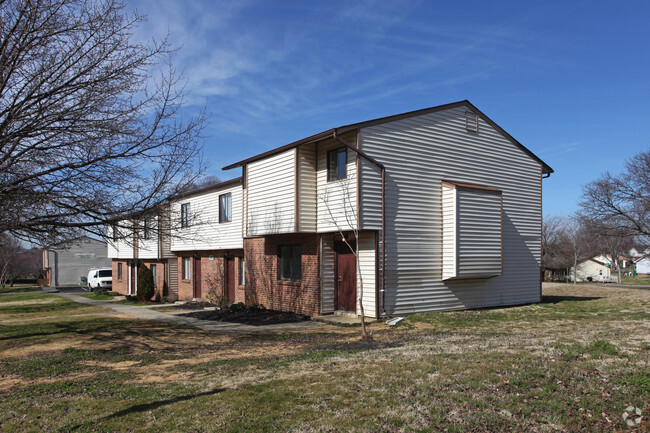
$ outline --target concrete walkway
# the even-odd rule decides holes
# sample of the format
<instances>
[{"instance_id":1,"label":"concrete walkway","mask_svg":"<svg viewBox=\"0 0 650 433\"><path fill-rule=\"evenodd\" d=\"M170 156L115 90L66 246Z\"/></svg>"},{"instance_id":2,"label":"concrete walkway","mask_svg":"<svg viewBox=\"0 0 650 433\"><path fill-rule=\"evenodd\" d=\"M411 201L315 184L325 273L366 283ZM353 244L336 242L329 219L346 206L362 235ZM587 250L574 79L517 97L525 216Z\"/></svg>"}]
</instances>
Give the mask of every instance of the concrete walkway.
<instances>
[{"instance_id":1,"label":"concrete walkway","mask_svg":"<svg viewBox=\"0 0 650 433\"><path fill-rule=\"evenodd\" d=\"M112 309L118 313L125 314L142 319L189 326L195 327L203 330L216 332L226 335L237 335L279 332L283 331L288 332L296 331L324 326L322 323L311 321L296 322L281 324L258 326L254 326L236 323L203 320L190 317L176 315L159 312L145 306L141 306L124 304L118 304L113 301L102 301L89 299L85 297L74 294L50 292L50 294L63 297L79 303Z\"/></svg>"}]
</instances>

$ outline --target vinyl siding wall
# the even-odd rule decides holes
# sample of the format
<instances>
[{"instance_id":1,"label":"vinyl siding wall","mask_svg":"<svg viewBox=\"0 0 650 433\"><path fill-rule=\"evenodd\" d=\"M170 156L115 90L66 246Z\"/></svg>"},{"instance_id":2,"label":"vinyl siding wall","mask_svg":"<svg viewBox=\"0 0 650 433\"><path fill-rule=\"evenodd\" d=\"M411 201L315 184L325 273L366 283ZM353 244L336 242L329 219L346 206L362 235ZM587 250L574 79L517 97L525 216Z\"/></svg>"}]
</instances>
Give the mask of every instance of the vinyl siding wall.
<instances>
[{"instance_id":1,"label":"vinyl siding wall","mask_svg":"<svg viewBox=\"0 0 650 433\"><path fill-rule=\"evenodd\" d=\"M317 209L318 227L318 232L337 232L339 228L343 230L349 230L357 225L357 182L356 153L347 148L347 178L331 181L327 180L327 152L344 146L333 139L318 144L317 159L317 191L318 205ZM354 136L345 137L349 142Z\"/></svg>"},{"instance_id":2,"label":"vinyl siding wall","mask_svg":"<svg viewBox=\"0 0 650 433\"><path fill-rule=\"evenodd\" d=\"M468 132L465 127L465 107L460 107L368 127L361 130L361 149L386 166L386 221L387 225L386 310L388 314L398 314L537 302L540 296L540 284L541 168L539 163L480 118L478 132ZM503 204L503 275L487 279L442 281L442 180L447 180L489 186L502 190ZM376 228L380 221L381 189L377 187L377 174L371 174L369 164L362 164L362 228Z\"/></svg>"},{"instance_id":3,"label":"vinyl siding wall","mask_svg":"<svg viewBox=\"0 0 650 433\"><path fill-rule=\"evenodd\" d=\"M376 284L377 280L376 263L377 258L376 251L376 232L360 232L358 241L359 259L359 267L361 276L363 283L363 294L362 298L363 302L365 316L370 317L376 317ZM358 277L357 291L361 290L361 282ZM356 312L360 315L360 309Z\"/></svg>"},{"instance_id":4,"label":"vinyl siding wall","mask_svg":"<svg viewBox=\"0 0 650 433\"><path fill-rule=\"evenodd\" d=\"M316 148L314 144L307 144L297 148L298 162L298 168L297 172L298 180L298 232L316 232L317 224L316 218L317 214L316 174Z\"/></svg>"},{"instance_id":5,"label":"vinyl siding wall","mask_svg":"<svg viewBox=\"0 0 650 433\"><path fill-rule=\"evenodd\" d=\"M330 313L334 312L335 305L334 295L335 297L335 282L334 245L333 236L329 235L322 235L321 272L321 313Z\"/></svg>"},{"instance_id":6,"label":"vinyl siding wall","mask_svg":"<svg viewBox=\"0 0 650 433\"><path fill-rule=\"evenodd\" d=\"M242 205L242 185L238 183L183 198L173 202L171 207L173 230L172 228L171 251L186 251L232 249L243 248L241 213ZM231 221L222 223L219 222L219 195L231 193ZM190 219L191 223L189 227L180 227L181 205L185 203L190 203Z\"/></svg>"},{"instance_id":7,"label":"vinyl siding wall","mask_svg":"<svg viewBox=\"0 0 650 433\"><path fill-rule=\"evenodd\" d=\"M282 233L291 233L295 231L296 150L292 149L247 165L247 191L248 195L247 206L247 236L253 236Z\"/></svg>"},{"instance_id":8,"label":"vinyl siding wall","mask_svg":"<svg viewBox=\"0 0 650 433\"><path fill-rule=\"evenodd\" d=\"M113 241L113 227L109 227L108 231L107 242L108 257L112 259L131 259L134 257L133 244L133 234L132 223L128 221L121 221L117 229L119 234L117 240Z\"/></svg>"},{"instance_id":9,"label":"vinyl siding wall","mask_svg":"<svg viewBox=\"0 0 650 433\"><path fill-rule=\"evenodd\" d=\"M138 243L138 258L143 259L158 259L158 250L159 246L158 241L158 231L159 217L152 217L151 220L152 224L151 229L151 235L149 239L144 239L144 223L142 220L139 224L138 233L139 238Z\"/></svg>"}]
</instances>

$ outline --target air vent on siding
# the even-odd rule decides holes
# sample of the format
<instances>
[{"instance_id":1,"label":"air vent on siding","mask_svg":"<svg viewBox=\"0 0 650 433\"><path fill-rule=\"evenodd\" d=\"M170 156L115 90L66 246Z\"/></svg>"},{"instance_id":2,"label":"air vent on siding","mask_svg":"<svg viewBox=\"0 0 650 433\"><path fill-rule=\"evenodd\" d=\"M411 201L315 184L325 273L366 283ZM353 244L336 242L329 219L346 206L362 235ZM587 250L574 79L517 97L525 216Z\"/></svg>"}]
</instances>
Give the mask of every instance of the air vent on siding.
<instances>
[{"instance_id":1,"label":"air vent on siding","mask_svg":"<svg viewBox=\"0 0 650 433\"><path fill-rule=\"evenodd\" d=\"M465 114L465 126L468 131L473 132L478 132L478 115L475 113L470 111L466 111Z\"/></svg>"}]
</instances>

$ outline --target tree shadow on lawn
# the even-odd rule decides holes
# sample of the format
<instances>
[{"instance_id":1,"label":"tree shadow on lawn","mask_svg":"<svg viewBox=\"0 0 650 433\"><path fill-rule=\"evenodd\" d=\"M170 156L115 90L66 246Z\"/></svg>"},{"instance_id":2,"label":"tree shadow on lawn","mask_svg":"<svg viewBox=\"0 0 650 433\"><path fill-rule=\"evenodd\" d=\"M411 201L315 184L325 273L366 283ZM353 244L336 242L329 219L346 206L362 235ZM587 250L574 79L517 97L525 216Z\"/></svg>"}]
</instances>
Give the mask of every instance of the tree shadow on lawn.
<instances>
[{"instance_id":1,"label":"tree shadow on lawn","mask_svg":"<svg viewBox=\"0 0 650 433\"><path fill-rule=\"evenodd\" d=\"M601 299L604 297L588 296L542 296L541 304L557 304L566 301L588 301Z\"/></svg>"},{"instance_id":2,"label":"tree shadow on lawn","mask_svg":"<svg viewBox=\"0 0 650 433\"><path fill-rule=\"evenodd\" d=\"M138 413L145 412L157 409L161 407L179 402L190 400L195 398L217 394L227 390L226 388L216 388L216 389L194 394L188 394L154 402L135 405L106 416L91 422L94 424L128 415L132 413ZM78 430L88 424L78 424L70 428L70 431Z\"/></svg>"}]
</instances>

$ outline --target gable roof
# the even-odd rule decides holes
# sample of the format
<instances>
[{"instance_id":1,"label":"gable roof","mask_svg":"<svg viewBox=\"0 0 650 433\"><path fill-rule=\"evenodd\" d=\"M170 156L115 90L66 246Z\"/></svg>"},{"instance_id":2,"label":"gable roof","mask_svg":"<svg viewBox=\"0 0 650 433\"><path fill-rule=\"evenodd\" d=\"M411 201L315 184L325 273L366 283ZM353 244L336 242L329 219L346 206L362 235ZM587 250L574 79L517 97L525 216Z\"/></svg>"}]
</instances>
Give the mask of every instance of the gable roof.
<instances>
[{"instance_id":1,"label":"gable roof","mask_svg":"<svg viewBox=\"0 0 650 433\"><path fill-rule=\"evenodd\" d=\"M460 101L428 108L403 113L337 127L319 133L285 145L254 156L222 168L225 170L236 168L294 148L304 144L323 140L332 136L336 133L338 135L353 130L368 127L412 117L431 113L464 106L473 111L485 121L499 132L507 139L526 153L533 159L540 163L543 173L549 175L555 171L538 157L514 138L467 100Z\"/></svg>"}]
</instances>

